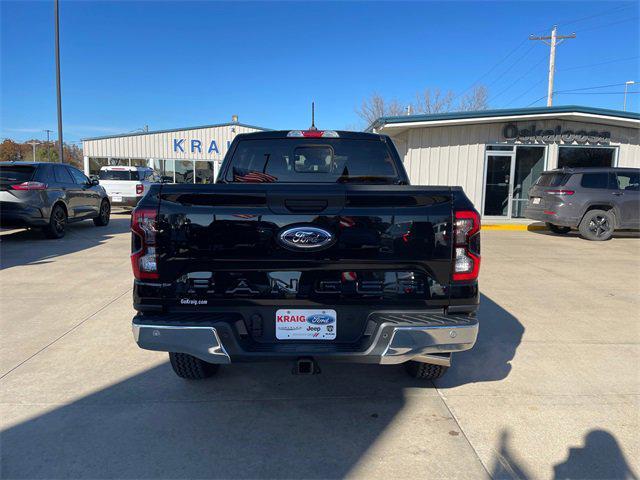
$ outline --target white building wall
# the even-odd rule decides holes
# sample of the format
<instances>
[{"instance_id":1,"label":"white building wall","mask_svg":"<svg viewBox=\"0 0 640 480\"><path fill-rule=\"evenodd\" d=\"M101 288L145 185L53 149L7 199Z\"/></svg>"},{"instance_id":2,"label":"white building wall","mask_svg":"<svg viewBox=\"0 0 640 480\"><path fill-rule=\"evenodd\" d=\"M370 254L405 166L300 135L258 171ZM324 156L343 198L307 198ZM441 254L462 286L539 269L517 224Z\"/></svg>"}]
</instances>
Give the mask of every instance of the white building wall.
<instances>
[{"instance_id":1,"label":"white building wall","mask_svg":"<svg viewBox=\"0 0 640 480\"><path fill-rule=\"evenodd\" d=\"M433 185L462 186L468 196L479 209L483 198L483 188L485 164L485 148L487 144L513 143L520 144L520 142L506 142L501 133L506 122L432 127L413 128L396 135L390 134L404 162L405 167L412 183L418 185ZM515 122L519 127L525 128L534 122L539 129L553 129L560 124L562 130L611 131L610 146L618 147L617 166L625 166L640 167L640 130L599 124L554 120ZM546 162L545 169L557 168L558 144L547 144ZM580 145L576 143L568 144L560 142L561 145ZM545 145L541 143L531 143L531 145Z\"/></svg>"},{"instance_id":2,"label":"white building wall","mask_svg":"<svg viewBox=\"0 0 640 480\"><path fill-rule=\"evenodd\" d=\"M144 134L140 134L83 141L83 154L87 157L110 158L141 158L189 160L222 160L227 150L227 145L234 139L237 134L257 131L261 129L239 125L226 125L225 126L189 129L185 130ZM183 140L180 144L185 152L174 149L174 140ZM218 151L207 152L213 140ZM197 147L197 143L192 145L192 141L200 141L200 152Z\"/></svg>"}]
</instances>

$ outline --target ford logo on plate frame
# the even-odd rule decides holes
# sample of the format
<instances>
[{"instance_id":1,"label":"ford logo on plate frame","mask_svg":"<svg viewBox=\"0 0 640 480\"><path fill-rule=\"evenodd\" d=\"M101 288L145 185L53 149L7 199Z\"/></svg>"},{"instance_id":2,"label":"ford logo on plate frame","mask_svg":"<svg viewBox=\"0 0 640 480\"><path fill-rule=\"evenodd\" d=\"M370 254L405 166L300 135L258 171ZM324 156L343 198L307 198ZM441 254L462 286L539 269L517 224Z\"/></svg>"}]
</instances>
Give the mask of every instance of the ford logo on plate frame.
<instances>
[{"instance_id":1,"label":"ford logo on plate frame","mask_svg":"<svg viewBox=\"0 0 640 480\"><path fill-rule=\"evenodd\" d=\"M331 315L327 314L312 314L307 317L307 322L316 325L328 325L335 322L335 318Z\"/></svg>"},{"instance_id":2,"label":"ford logo on plate frame","mask_svg":"<svg viewBox=\"0 0 640 480\"><path fill-rule=\"evenodd\" d=\"M319 250L327 248L333 244L335 240L333 234L321 228L308 226L299 226L286 229L279 234L278 238L281 244L288 249L297 250Z\"/></svg>"}]
</instances>

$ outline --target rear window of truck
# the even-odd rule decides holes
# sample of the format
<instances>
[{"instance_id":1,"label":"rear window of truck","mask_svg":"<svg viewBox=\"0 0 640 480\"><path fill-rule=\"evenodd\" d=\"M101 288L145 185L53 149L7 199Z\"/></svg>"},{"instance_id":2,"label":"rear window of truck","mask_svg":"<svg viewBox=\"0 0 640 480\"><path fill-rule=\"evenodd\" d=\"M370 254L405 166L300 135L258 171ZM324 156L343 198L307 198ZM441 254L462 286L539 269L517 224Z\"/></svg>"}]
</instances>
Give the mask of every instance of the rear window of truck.
<instances>
[{"instance_id":1,"label":"rear window of truck","mask_svg":"<svg viewBox=\"0 0 640 480\"><path fill-rule=\"evenodd\" d=\"M548 187L555 187L565 185L569 179L571 175L566 173L543 173L538 180L536 184L537 186Z\"/></svg>"},{"instance_id":2,"label":"rear window of truck","mask_svg":"<svg viewBox=\"0 0 640 480\"><path fill-rule=\"evenodd\" d=\"M137 171L121 170L101 170L99 173L99 180L131 180L136 181L140 180L139 175Z\"/></svg>"},{"instance_id":3,"label":"rear window of truck","mask_svg":"<svg viewBox=\"0 0 640 480\"><path fill-rule=\"evenodd\" d=\"M398 183L399 177L391 151L385 142L378 140L334 138L327 139L295 138L289 139L276 138L270 139L240 140L233 154L225 178L229 182L242 182L264 183L283 182L310 183L314 182L329 183Z\"/></svg>"}]
</instances>

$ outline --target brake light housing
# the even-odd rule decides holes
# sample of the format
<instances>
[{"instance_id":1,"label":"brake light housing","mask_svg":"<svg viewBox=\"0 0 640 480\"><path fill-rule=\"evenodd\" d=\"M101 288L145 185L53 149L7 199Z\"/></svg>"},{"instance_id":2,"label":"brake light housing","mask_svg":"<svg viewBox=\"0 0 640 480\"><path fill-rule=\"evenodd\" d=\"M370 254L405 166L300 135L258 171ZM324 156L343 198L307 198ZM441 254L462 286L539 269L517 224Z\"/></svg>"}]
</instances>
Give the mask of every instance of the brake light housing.
<instances>
[{"instance_id":1,"label":"brake light housing","mask_svg":"<svg viewBox=\"0 0 640 480\"><path fill-rule=\"evenodd\" d=\"M454 282L465 282L477 280L479 273L481 259L480 252L480 236L481 224L479 215L476 211L470 210L462 210L454 212L453 235L453 267L452 278Z\"/></svg>"},{"instance_id":2,"label":"brake light housing","mask_svg":"<svg viewBox=\"0 0 640 480\"><path fill-rule=\"evenodd\" d=\"M141 195L144 191L144 185L142 184L136 184L136 195Z\"/></svg>"},{"instance_id":3,"label":"brake light housing","mask_svg":"<svg viewBox=\"0 0 640 480\"><path fill-rule=\"evenodd\" d=\"M46 190L48 185L44 183L35 181L28 181L18 184L10 185L13 190L25 191Z\"/></svg>"},{"instance_id":4,"label":"brake light housing","mask_svg":"<svg viewBox=\"0 0 640 480\"><path fill-rule=\"evenodd\" d=\"M546 192L547 194L556 195L572 195L576 192L574 190L560 189L553 189L551 190L547 190Z\"/></svg>"},{"instance_id":5,"label":"brake light housing","mask_svg":"<svg viewBox=\"0 0 640 480\"><path fill-rule=\"evenodd\" d=\"M295 137L318 138L339 138L339 134L335 131L331 131L329 130L325 131L317 130L293 130L288 132L287 137Z\"/></svg>"},{"instance_id":6,"label":"brake light housing","mask_svg":"<svg viewBox=\"0 0 640 480\"><path fill-rule=\"evenodd\" d=\"M153 280L159 278L158 265L158 260L156 250L156 239L158 231L157 226L157 213L155 209L142 208L133 210L131 219L132 245L131 261L134 277L139 280Z\"/></svg>"}]
</instances>

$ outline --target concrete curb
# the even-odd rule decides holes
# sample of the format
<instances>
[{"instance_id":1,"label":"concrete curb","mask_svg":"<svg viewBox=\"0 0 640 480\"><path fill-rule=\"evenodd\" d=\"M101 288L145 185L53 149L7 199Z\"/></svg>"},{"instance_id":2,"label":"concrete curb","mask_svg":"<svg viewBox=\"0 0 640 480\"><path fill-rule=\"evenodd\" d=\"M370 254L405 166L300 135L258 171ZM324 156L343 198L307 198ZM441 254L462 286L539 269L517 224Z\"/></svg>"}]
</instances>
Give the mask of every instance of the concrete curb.
<instances>
[{"instance_id":1,"label":"concrete curb","mask_svg":"<svg viewBox=\"0 0 640 480\"><path fill-rule=\"evenodd\" d=\"M534 224L482 224L482 230L488 230L511 231L531 231L536 230L538 231L543 230L547 230L546 225Z\"/></svg>"}]
</instances>

